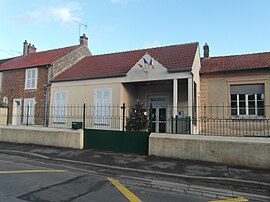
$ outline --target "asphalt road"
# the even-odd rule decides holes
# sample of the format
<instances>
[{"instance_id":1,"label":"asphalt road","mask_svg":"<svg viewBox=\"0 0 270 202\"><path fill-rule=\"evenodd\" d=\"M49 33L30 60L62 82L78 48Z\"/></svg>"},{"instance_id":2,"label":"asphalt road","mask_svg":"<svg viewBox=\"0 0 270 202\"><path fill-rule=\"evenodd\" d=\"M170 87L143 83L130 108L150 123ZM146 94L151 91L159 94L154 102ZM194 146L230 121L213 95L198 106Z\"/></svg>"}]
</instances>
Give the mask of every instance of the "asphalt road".
<instances>
[{"instance_id":1,"label":"asphalt road","mask_svg":"<svg viewBox=\"0 0 270 202\"><path fill-rule=\"evenodd\" d=\"M147 179L143 180L144 176L138 177L131 176L122 173L121 177L112 173L107 172L106 174L100 170L100 172L96 170L94 171L89 168L85 168L78 165L66 163L66 164L48 160L44 161L28 157L4 154L0 154L0 201L7 202L37 201L40 202L66 202L70 201L83 202L95 202L99 201L104 202L108 201L113 202L143 201L150 202L159 201L174 202L178 201L185 202L202 202L209 201L209 199L201 196L194 196L183 193L180 189L172 191L173 190L164 184L169 184L172 182L161 182L157 180L151 184L148 183ZM170 187L174 185L172 183Z\"/></svg>"}]
</instances>

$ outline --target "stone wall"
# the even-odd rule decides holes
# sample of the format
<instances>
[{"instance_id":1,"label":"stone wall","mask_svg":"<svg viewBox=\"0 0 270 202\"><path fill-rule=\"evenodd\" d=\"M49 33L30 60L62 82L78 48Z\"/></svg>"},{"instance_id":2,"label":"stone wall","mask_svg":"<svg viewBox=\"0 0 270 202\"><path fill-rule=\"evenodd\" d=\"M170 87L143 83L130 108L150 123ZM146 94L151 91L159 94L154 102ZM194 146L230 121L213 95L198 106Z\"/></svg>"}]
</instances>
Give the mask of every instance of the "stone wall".
<instances>
[{"instance_id":1,"label":"stone wall","mask_svg":"<svg viewBox=\"0 0 270 202\"><path fill-rule=\"evenodd\" d=\"M169 134L164 134L152 133L149 138L149 155L153 155L163 157L167 157L181 159L196 160L220 163L227 164L225 165L242 166L268 169L270 169L270 138L246 137L209 136L191 135Z\"/></svg>"},{"instance_id":2,"label":"stone wall","mask_svg":"<svg viewBox=\"0 0 270 202\"><path fill-rule=\"evenodd\" d=\"M54 78L58 75L64 71L68 69L77 63L85 57L89 55L91 55L91 53L88 48L89 47L82 45L84 46L81 46L75 50L61 58L55 61L53 64L52 78Z\"/></svg>"},{"instance_id":3,"label":"stone wall","mask_svg":"<svg viewBox=\"0 0 270 202\"><path fill-rule=\"evenodd\" d=\"M52 146L70 148L79 149L83 149L84 142L83 141L83 130L60 129L52 128L46 128L19 126L0 126L0 141L6 142L17 143L32 144Z\"/></svg>"}]
</instances>

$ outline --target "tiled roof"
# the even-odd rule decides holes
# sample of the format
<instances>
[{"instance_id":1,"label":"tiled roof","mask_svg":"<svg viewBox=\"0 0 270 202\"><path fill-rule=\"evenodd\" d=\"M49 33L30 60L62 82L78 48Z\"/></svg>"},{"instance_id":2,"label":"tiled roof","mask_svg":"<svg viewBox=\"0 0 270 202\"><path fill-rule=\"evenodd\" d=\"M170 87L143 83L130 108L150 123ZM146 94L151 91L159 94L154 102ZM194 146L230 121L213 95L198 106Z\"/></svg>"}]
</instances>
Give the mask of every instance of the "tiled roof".
<instances>
[{"instance_id":1,"label":"tiled roof","mask_svg":"<svg viewBox=\"0 0 270 202\"><path fill-rule=\"evenodd\" d=\"M229 71L244 70L248 70L262 68L270 68L270 52L267 52L263 53L248 54L242 55L237 55L218 57L212 57L204 59L201 60L201 68L200 73L207 73L220 72Z\"/></svg>"},{"instance_id":2,"label":"tiled roof","mask_svg":"<svg viewBox=\"0 0 270 202\"><path fill-rule=\"evenodd\" d=\"M188 44L176 45L170 46L138 50L123 52L107 54L103 55L89 56L85 58L71 68L59 75L54 81L58 81L71 80L94 78L103 77L110 77L124 75L147 53L164 66L169 70L167 71L174 70L190 70L192 67L198 45L198 43L190 43Z\"/></svg>"},{"instance_id":3,"label":"tiled roof","mask_svg":"<svg viewBox=\"0 0 270 202\"><path fill-rule=\"evenodd\" d=\"M0 61L0 65L9 61L15 58L7 58L5 59L1 59Z\"/></svg>"},{"instance_id":4,"label":"tiled roof","mask_svg":"<svg viewBox=\"0 0 270 202\"><path fill-rule=\"evenodd\" d=\"M0 71L4 71L7 70L25 68L30 67L34 67L46 65L49 65L56 60L62 57L71 52L79 47L79 45L75 45L77 46L73 46L62 48L51 50L33 53L27 54L29 55L17 57L7 62L0 65Z\"/></svg>"}]
</instances>

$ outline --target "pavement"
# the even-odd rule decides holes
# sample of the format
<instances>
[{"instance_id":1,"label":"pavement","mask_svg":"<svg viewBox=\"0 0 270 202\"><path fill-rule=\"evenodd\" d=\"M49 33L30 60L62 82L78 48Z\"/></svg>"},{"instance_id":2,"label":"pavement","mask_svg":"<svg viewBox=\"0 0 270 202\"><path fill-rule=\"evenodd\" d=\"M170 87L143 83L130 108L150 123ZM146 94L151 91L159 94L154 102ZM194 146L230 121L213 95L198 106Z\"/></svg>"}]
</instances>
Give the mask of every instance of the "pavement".
<instances>
[{"instance_id":1,"label":"pavement","mask_svg":"<svg viewBox=\"0 0 270 202\"><path fill-rule=\"evenodd\" d=\"M75 163L79 165L86 165L106 169L113 169L122 171L122 173L127 172L136 172L143 176L152 175L175 178L190 182L190 181L199 183L206 182L204 183L220 184L234 186L241 186L256 189L264 189L264 195L270 195L270 169L258 169L246 167L229 166L224 164L198 161L172 159L170 158L164 158L153 156L146 156L134 154L126 154L107 151L101 151L89 149L82 150L35 145L19 144L0 142L0 153L5 153L17 155L26 155L35 158L39 158L55 160L65 162Z\"/></svg>"}]
</instances>

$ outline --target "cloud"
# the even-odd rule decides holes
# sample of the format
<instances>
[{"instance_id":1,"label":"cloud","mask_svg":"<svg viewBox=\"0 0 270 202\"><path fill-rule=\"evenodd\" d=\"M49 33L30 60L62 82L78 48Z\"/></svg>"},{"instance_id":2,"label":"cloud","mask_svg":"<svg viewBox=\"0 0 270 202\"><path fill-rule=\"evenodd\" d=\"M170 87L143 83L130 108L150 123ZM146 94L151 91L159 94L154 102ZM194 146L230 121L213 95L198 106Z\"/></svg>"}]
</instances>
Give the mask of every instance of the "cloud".
<instances>
[{"instance_id":1,"label":"cloud","mask_svg":"<svg viewBox=\"0 0 270 202\"><path fill-rule=\"evenodd\" d=\"M148 48L159 47L161 46L161 43L158 41L156 40L151 42L147 42L144 44L144 48Z\"/></svg>"},{"instance_id":2,"label":"cloud","mask_svg":"<svg viewBox=\"0 0 270 202\"><path fill-rule=\"evenodd\" d=\"M49 12L51 16L54 20L54 21L62 23L69 23L75 20L78 21L81 19L77 17L75 17L75 15L76 9L72 9L65 7L59 7L55 8L51 8L49 11Z\"/></svg>"},{"instance_id":3,"label":"cloud","mask_svg":"<svg viewBox=\"0 0 270 202\"><path fill-rule=\"evenodd\" d=\"M29 11L19 16L13 17L12 21L16 23L30 24L34 24L44 22L49 22L53 21L58 23L62 25L67 25L75 21L80 21L81 19L79 18L80 14L81 8L79 4L70 2L68 4L60 6L54 6L39 8L35 10L31 11Z\"/></svg>"}]
</instances>

